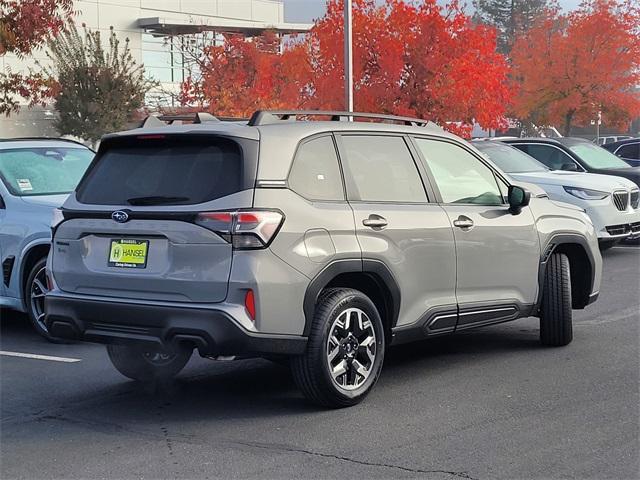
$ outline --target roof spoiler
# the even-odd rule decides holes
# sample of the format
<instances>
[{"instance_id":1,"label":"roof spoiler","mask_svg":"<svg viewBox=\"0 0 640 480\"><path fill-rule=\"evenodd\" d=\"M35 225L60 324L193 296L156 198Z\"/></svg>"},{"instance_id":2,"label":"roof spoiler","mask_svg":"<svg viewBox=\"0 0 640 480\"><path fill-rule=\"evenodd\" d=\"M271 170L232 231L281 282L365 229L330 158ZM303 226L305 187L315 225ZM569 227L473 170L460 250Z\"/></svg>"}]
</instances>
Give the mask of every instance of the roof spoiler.
<instances>
[{"instance_id":1,"label":"roof spoiler","mask_svg":"<svg viewBox=\"0 0 640 480\"><path fill-rule=\"evenodd\" d=\"M170 125L178 125L184 122L187 123L198 124L214 122L220 122L220 119L206 112L197 112L193 114L161 115L148 115L141 123L140 128L146 128Z\"/></svg>"}]
</instances>

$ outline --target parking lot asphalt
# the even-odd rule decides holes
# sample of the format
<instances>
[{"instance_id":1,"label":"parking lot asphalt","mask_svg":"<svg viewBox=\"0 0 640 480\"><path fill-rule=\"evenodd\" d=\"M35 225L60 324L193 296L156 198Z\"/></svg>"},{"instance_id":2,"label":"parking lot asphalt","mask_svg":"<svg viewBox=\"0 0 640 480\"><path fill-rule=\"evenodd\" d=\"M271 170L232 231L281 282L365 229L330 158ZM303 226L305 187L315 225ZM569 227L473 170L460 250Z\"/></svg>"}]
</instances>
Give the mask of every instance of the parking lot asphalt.
<instances>
[{"instance_id":1,"label":"parking lot asphalt","mask_svg":"<svg viewBox=\"0 0 640 480\"><path fill-rule=\"evenodd\" d=\"M599 301L583 311L574 312L574 342L565 348L543 348L538 343L538 319L524 319L453 336L391 349L377 387L361 405L343 410L321 410L306 402L295 387L286 368L264 360L213 362L195 356L173 384L158 386L142 386L119 375L110 364L103 346L83 344L50 344L33 333L22 316L2 312L0 346L0 403L0 478L22 478L267 478L588 479L636 479L640 477L640 247L616 247L604 254L603 284ZM5 352L62 357L68 361L11 356Z\"/></svg>"}]
</instances>

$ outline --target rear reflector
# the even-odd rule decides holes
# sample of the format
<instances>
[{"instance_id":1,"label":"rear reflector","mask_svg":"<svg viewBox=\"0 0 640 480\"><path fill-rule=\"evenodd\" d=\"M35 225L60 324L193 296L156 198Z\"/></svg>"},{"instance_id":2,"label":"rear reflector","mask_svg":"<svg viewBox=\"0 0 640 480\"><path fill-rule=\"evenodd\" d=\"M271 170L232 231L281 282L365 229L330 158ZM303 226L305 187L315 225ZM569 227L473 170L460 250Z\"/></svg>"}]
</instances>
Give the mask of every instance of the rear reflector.
<instances>
[{"instance_id":1,"label":"rear reflector","mask_svg":"<svg viewBox=\"0 0 640 480\"><path fill-rule=\"evenodd\" d=\"M245 307L251 319L255 321L256 315L255 302L253 290L249 289L246 294L245 297Z\"/></svg>"},{"instance_id":2,"label":"rear reflector","mask_svg":"<svg viewBox=\"0 0 640 480\"><path fill-rule=\"evenodd\" d=\"M279 212L268 210L252 210L250 211L216 212L205 212L197 215L195 223L216 233L232 244L235 249L258 249L267 247L275 236L284 221L284 216Z\"/></svg>"}]
</instances>

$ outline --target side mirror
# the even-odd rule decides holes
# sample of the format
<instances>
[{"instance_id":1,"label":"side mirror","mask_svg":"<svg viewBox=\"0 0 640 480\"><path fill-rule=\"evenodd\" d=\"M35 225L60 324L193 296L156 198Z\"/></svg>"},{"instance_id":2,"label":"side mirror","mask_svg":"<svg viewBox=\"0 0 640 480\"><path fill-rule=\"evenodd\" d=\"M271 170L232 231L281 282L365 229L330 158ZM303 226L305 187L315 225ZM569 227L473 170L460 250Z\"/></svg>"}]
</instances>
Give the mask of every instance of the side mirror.
<instances>
[{"instance_id":1,"label":"side mirror","mask_svg":"<svg viewBox=\"0 0 640 480\"><path fill-rule=\"evenodd\" d=\"M566 171L578 171L577 165L576 164L572 162L570 162L562 164L561 169L561 170Z\"/></svg>"},{"instance_id":2,"label":"side mirror","mask_svg":"<svg viewBox=\"0 0 640 480\"><path fill-rule=\"evenodd\" d=\"M508 196L509 210L514 216L520 213L523 207L529 206L530 198L530 193L523 188L515 185L511 185L508 189Z\"/></svg>"}]
</instances>

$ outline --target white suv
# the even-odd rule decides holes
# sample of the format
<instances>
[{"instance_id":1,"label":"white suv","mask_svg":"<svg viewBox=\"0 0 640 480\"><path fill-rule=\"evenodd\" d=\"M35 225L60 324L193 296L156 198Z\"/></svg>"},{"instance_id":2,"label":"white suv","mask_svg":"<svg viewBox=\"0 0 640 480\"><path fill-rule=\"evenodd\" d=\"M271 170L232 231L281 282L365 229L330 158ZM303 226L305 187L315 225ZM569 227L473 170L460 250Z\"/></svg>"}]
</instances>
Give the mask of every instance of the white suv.
<instances>
[{"instance_id":1,"label":"white suv","mask_svg":"<svg viewBox=\"0 0 640 480\"><path fill-rule=\"evenodd\" d=\"M640 223L639 190L635 183L625 178L600 174L559 170L551 170L534 158L515 148L500 142L488 141L477 141L472 144L483 153L502 170L515 180L536 184L545 190L551 200L566 202L584 209L591 219L597 233L601 249L609 248L624 239L640 238Z\"/></svg>"}]
</instances>

